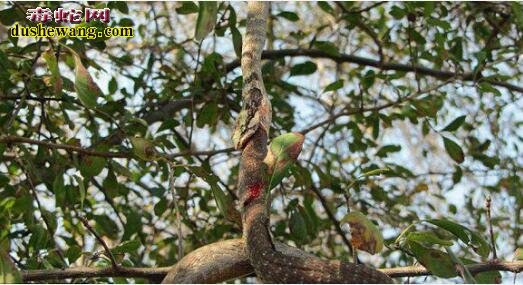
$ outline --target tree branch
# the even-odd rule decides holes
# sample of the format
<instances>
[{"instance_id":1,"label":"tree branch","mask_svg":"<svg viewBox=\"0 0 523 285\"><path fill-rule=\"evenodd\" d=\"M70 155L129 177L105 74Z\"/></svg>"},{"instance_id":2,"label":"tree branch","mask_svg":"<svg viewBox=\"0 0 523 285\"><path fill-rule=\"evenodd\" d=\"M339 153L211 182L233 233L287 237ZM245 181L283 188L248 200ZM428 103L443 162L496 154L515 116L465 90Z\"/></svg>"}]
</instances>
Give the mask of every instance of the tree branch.
<instances>
[{"instance_id":1,"label":"tree branch","mask_svg":"<svg viewBox=\"0 0 523 285\"><path fill-rule=\"evenodd\" d=\"M336 231L343 241L348 248L349 252L352 256L353 250L351 242L347 239L346 235L342 229L340 223L337 219L334 214L331 210L328 205L328 203L325 198L320 191L320 190L313 185L311 185L310 189L314 192L320 201L329 219L330 219L334 226ZM356 262L356 260L353 261Z\"/></svg>"},{"instance_id":2,"label":"tree branch","mask_svg":"<svg viewBox=\"0 0 523 285\"><path fill-rule=\"evenodd\" d=\"M419 96L436 90L449 83L453 81L451 77L448 80L439 84L435 86L429 87L425 89L409 95L404 97L400 97L397 101L386 103L382 105L374 107L360 108L347 108L343 111L336 114L332 115L328 118L304 129L299 132L305 134L323 125L334 122L334 121L343 116L348 116L356 114L362 114L365 112L374 112L382 110L390 107L395 106L407 101L414 99Z\"/></svg>"},{"instance_id":3,"label":"tree branch","mask_svg":"<svg viewBox=\"0 0 523 285\"><path fill-rule=\"evenodd\" d=\"M169 271L173 270L176 267L141 268L119 267L117 271L111 267L98 268L88 267L76 267L65 269L31 270L22 272L23 282L51 280L62 280L70 278L89 278L112 277L141 278L145 278L155 282L161 280L166 276ZM523 271L523 261L517 261L513 262L489 262L465 266L473 274L491 271L504 271L508 272L519 273ZM378 269L392 278L405 277L428 276L432 274L422 266L409 266L405 267L401 267L382 269ZM228 275L226 279L221 282L254 273L252 268L249 263L246 268L238 269L235 276ZM236 258L235 263L241 262L242 258L248 260L246 255L238 254ZM186 262L186 269L196 273L197 268L190 267L191 263ZM235 252L240 253L244 248L244 242L237 247ZM192 255L190 254L183 258L179 263L184 262L183 260ZM181 272L182 267L178 267L177 271ZM279 248L280 251L281 243L276 243Z\"/></svg>"},{"instance_id":4,"label":"tree branch","mask_svg":"<svg viewBox=\"0 0 523 285\"><path fill-rule=\"evenodd\" d=\"M83 217L79 217L79 218L84 226L86 227L89 232L94 235L97 240L102 246L104 249L107 256L110 260L112 265L113 270L118 270L119 266L115 258L110 249L106 243L94 230L90 225L88 220L87 219Z\"/></svg>"},{"instance_id":5,"label":"tree branch","mask_svg":"<svg viewBox=\"0 0 523 285\"><path fill-rule=\"evenodd\" d=\"M423 66L413 66L409 64L405 64L390 62L379 63L380 61L353 55L343 54L334 55L321 50L311 49L283 49L281 50L272 50L264 51L262 55L262 59L267 59L271 60L286 57L305 56L313 58L321 58L330 59L338 63L352 63L365 66L369 66L384 70L391 70L409 72L416 72L417 74L430 76L435 78L444 80L455 77L464 81L477 81L481 80L489 83L493 85L503 87L509 90L523 93L523 87L509 83L480 77L482 75L477 75L472 72L458 73L452 71L448 71L433 69ZM226 70L229 72L240 66L239 60L235 60L226 65Z\"/></svg>"},{"instance_id":6,"label":"tree branch","mask_svg":"<svg viewBox=\"0 0 523 285\"><path fill-rule=\"evenodd\" d=\"M11 144L26 144L39 145L47 147L53 149L62 149L71 152L75 152L80 153L85 155L102 157L111 158L134 158L133 154L129 152L103 152L77 146L64 144L59 144L31 139L23 137L17 136L13 136L10 135L6 136L0 136L0 143ZM217 154L224 153L230 153L234 151L234 148L226 148L224 149L213 150L207 151L184 151L177 153L169 155L165 155L170 159L185 156L213 156Z\"/></svg>"},{"instance_id":7,"label":"tree branch","mask_svg":"<svg viewBox=\"0 0 523 285\"><path fill-rule=\"evenodd\" d=\"M116 152L102 152L84 148L75 145L59 144L48 142L30 139L25 137L15 136L7 135L9 136L0 136L0 143L13 144L19 143L26 144L39 145L54 149L62 149L71 152L75 152L83 154L92 156L96 156L110 158L132 158L132 153Z\"/></svg>"}]
</instances>

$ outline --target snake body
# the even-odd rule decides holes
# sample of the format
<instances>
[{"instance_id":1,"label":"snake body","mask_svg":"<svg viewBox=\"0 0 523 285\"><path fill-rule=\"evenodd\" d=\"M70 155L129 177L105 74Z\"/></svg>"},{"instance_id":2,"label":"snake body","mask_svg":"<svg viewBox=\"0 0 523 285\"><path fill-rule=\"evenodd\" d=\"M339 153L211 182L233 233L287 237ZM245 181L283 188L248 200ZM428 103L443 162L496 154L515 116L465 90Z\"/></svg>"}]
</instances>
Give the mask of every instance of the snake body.
<instances>
[{"instance_id":1,"label":"snake body","mask_svg":"<svg viewBox=\"0 0 523 285\"><path fill-rule=\"evenodd\" d=\"M269 232L269 217L267 203L267 188L266 167L264 161L267 154L267 145L268 135L271 118L270 102L262 81L261 66L261 56L266 36L266 24L269 2L249 2L246 32L243 44L241 65L244 78L243 97L243 110L244 114L239 116L234 139L236 148L242 149L242 155L240 160L239 183L240 200L242 207L242 216L244 237L246 242L249 259L257 275L263 282L274 283L392 283L391 279L385 274L366 266L346 262L325 260L311 256L291 256L276 250Z\"/></svg>"}]
</instances>

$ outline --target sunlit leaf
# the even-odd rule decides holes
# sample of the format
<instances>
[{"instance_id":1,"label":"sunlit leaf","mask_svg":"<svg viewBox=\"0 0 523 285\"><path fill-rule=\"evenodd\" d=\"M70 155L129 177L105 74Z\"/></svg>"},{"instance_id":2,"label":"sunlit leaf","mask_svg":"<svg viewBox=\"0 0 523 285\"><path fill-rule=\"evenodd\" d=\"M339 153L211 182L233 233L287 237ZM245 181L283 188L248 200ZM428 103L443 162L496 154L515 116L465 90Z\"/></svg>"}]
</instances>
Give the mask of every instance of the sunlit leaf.
<instances>
[{"instance_id":1,"label":"sunlit leaf","mask_svg":"<svg viewBox=\"0 0 523 285\"><path fill-rule=\"evenodd\" d=\"M60 73L57 59L53 50L51 49L50 49L45 51L42 55L48 66L50 73L51 71L51 75L49 78L49 82L50 84L53 88L54 94L57 96L61 96L63 83Z\"/></svg>"},{"instance_id":2,"label":"sunlit leaf","mask_svg":"<svg viewBox=\"0 0 523 285\"><path fill-rule=\"evenodd\" d=\"M304 140L304 136L299 133L287 133L274 138L271 142L265 162L269 167L270 177L270 185L269 189L271 189L278 185L287 174L287 171L290 165L295 162L301 151Z\"/></svg>"},{"instance_id":3,"label":"sunlit leaf","mask_svg":"<svg viewBox=\"0 0 523 285\"><path fill-rule=\"evenodd\" d=\"M461 275L465 282L466 283L471 284L475 284L477 283L473 276L471 274L467 267L465 267L464 263L459 259L449 247L446 247L446 250L453 263L455 264L456 268L460 267L461 269Z\"/></svg>"},{"instance_id":4,"label":"sunlit leaf","mask_svg":"<svg viewBox=\"0 0 523 285\"><path fill-rule=\"evenodd\" d=\"M206 1L204 2L199 2L199 9L198 18L196 24L195 36L194 37L196 41L201 41L213 30L216 23L217 17L217 2Z\"/></svg>"},{"instance_id":5,"label":"sunlit leaf","mask_svg":"<svg viewBox=\"0 0 523 285\"><path fill-rule=\"evenodd\" d=\"M135 251L141 246L141 242L138 240L129 240L131 241L126 241L111 249L112 254L130 253Z\"/></svg>"},{"instance_id":6,"label":"sunlit leaf","mask_svg":"<svg viewBox=\"0 0 523 285\"><path fill-rule=\"evenodd\" d=\"M74 177L77 182L79 186L80 200L81 206L79 207L83 209L85 197L86 197L86 191L84 183L84 180L80 177L76 175L74 175Z\"/></svg>"},{"instance_id":7,"label":"sunlit leaf","mask_svg":"<svg viewBox=\"0 0 523 285\"><path fill-rule=\"evenodd\" d=\"M380 252L383 247L383 238L381 233L374 223L370 221L367 217L360 212L352 211L343 218L341 222L348 222L350 226L351 232L352 243L355 248L374 254Z\"/></svg>"},{"instance_id":8,"label":"sunlit leaf","mask_svg":"<svg viewBox=\"0 0 523 285\"><path fill-rule=\"evenodd\" d=\"M133 147L132 149L134 154L138 157L143 160L154 160L156 157L156 150L155 150L153 141L144 138L138 137L131 137L130 140Z\"/></svg>"},{"instance_id":9,"label":"sunlit leaf","mask_svg":"<svg viewBox=\"0 0 523 285\"><path fill-rule=\"evenodd\" d=\"M196 13L199 11L199 7L194 2L190 1L183 1L182 3L181 1L181 6L175 9L178 14L183 14L181 15L187 14Z\"/></svg>"},{"instance_id":10,"label":"sunlit leaf","mask_svg":"<svg viewBox=\"0 0 523 285\"><path fill-rule=\"evenodd\" d=\"M410 249L418 261L432 273L436 276L444 278L449 278L457 276L455 269L454 264L449 256L444 252L423 246L415 241L409 241L408 245Z\"/></svg>"},{"instance_id":11,"label":"sunlit leaf","mask_svg":"<svg viewBox=\"0 0 523 285\"><path fill-rule=\"evenodd\" d=\"M523 248L517 248L514 254L514 258L518 260L523 260Z\"/></svg>"},{"instance_id":12,"label":"sunlit leaf","mask_svg":"<svg viewBox=\"0 0 523 285\"><path fill-rule=\"evenodd\" d=\"M75 90L81 103L85 106L89 108L95 108L97 105L97 100L102 94L100 90L87 70L82 63L80 56L76 52L71 49L67 49L72 53L74 59L75 69L75 83L74 81Z\"/></svg>"},{"instance_id":13,"label":"sunlit leaf","mask_svg":"<svg viewBox=\"0 0 523 285\"><path fill-rule=\"evenodd\" d=\"M70 247L69 247L65 253L65 258L66 256L70 264L74 263L81 255L82 254L82 250L79 246L75 245Z\"/></svg>"},{"instance_id":14,"label":"sunlit leaf","mask_svg":"<svg viewBox=\"0 0 523 285\"><path fill-rule=\"evenodd\" d=\"M434 245L451 246L454 244L452 241L439 238L437 235L432 232L412 232L407 235L407 239L410 240L415 241L419 243L425 243L430 245Z\"/></svg>"},{"instance_id":15,"label":"sunlit leaf","mask_svg":"<svg viewBox=\"0 0 523 285\"><path fill-rule=\"evenodd\" d=\"M448 231L453 234L457 237L467 245L471 247L476 253L483 257L488 257L490 251L490 247L486 240L478 233L454 222L444 219L431 219L426 221L439 227Z\"/></svg>"},{"instance_id":16,"label":"sunlit leaf","mask_svg":"<svg viewBox=\"0 0 523 285\"><path fill-rule=\"evenodd\" d=\"M0 283L8 284L17 283L22 283L22 278L20 273L7 253L0 249Z\"/></svg>"}]
</instances>

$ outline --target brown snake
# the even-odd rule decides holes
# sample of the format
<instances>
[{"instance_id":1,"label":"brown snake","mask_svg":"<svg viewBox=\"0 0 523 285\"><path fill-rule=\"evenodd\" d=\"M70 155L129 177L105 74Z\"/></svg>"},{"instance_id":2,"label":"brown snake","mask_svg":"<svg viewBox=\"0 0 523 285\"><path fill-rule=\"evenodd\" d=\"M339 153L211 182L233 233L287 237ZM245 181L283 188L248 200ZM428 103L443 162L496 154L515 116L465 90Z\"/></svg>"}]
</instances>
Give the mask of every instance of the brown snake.
<instances>
[{"instance_id":1,"label":"brown snake","mask_svg":"<svg viewBox=\"0 0 523 285\"><path fill-rule=\"evenodd\" d=\"M202 255L194 253L194 258L185 258L170 271L163 283L181 282L217 282L236 277L243 272L248 273L249 265L241 258L232 258L229 250L234 247L246 254L258 278L267 283L393 283L392 279L382 272L363 265L335 260L326 260L304 253L297 249L286 251L274 245L269 232L268 196L267 165L263 162L267 154L267 144L270 125L272 119L270 102L264 86L261 71L261 55L265 41L269 2L248 2L248 11L246 33L243 41L241 65L244 80L243 93L243 107L237 121L233 139L236 148L242 150L238 184L243 226L243 237L246 247L240 247L238 240L226 241L206 246L197 252ZM227 263L229 269L236 267L239 272L218 269L223 263ZM203 271L194 272L203 267Z\"/></svg>"},{"instance_id":2,"label":"brown snake","mask_svg":"<svg viewBox=\"0 0 523 285\"><path fill-rule=\"evenodd\" d=\"M267 201L267 188L266 168L264 161L267 154L267 146L268 134L271 118L270 102L264 87L261 71L261 55L265 41L269 2L249 2L246 33L243 45L241 65L244 78L243 97L244 103L243 110L247 110L249 115L253 114L258 117L247 116L247 123L240 118L235 140L237 148L243 149L240 162L239 181L239 189L242 212L243 230L247 245L247 253L257 275L262 281L270 283L392 283L392 279L385 274L366 266L340 261L331 261L309 256L291 256L276 250L269 232L269 219ZM258 101L253 104L253 98Z\"/></svg>"}]
</instances>

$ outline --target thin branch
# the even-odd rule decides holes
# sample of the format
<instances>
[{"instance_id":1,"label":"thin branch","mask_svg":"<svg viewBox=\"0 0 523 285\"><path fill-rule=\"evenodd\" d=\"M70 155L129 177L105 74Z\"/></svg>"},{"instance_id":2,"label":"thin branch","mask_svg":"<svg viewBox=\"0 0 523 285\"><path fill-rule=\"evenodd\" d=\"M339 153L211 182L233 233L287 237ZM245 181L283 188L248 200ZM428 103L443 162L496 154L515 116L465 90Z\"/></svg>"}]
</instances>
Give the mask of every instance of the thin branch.
<instances>
[{"instance_id":1,"label":"thin branch","mask_svg":"<svg viewBox=\"0 0 523 285\"><path fill-rule=\"evenodd\" d=\"M207 151L186 151L169 155L168 154L169 159L170 159L183 156L206 156L210 157L218 154L225 153L229 153L236 152L236 150L232 147L228 148L222 149Z\"/></svg>"},{"instance_id":2,"label":"thin branch","mask_svg":"<svg viewBox=\"0 0 523 285\"><path fill-rule=\"evenodd\" d=\"M486 211L489 229L490 238L493 255L493 259L496 260L497 258L497 254L495 242L495 238L494 236L492 223L491 214L491 198L489 194L486 199Z\"/></svg>"},{"instance_id":3,"label":"thin branch","mask_svg":"<svg viewBox=\"0 0 523 285\"><path fill-rule=\"evenodd\" d=\"M376 7L385 3L387 3L387 1L378 1L380 2L375 2L375 3L367 7L354 11L348 11L349 13L353 13L360 14L364 12L367 12Z\"/></svg>"},{"instance_id":4,"label":"thin branch","mask_svg":"<svg viewBox=\"0 0 523 285\"><path fill-rule=\"evenodd\" d=\"M27 88L27 84L25 80L24 81L24 91L25 91L22 96L20 101L15 108L9 119L5 125L4 127L6 132L8 132L10 128L17 116L23 105L25 105L25 104L27 97L31 97L30 94L29 90Z\"/></svg>"},{"instance_id":5,"label":"thin branch","mask_svg":"<svg viewBox=\"0 0 523 285\"><path fill-rule=\"evenodd\" d=\"M41 102L50 101L65 101L69 100L65 98L47 97L38 97L28 96L30 97L26 97L25 100L37 101ZM16 95L6 95L4 96L0 96L0 101L3 100L22 100L24 99L24 95L20 96Z\"/></svg>"},{"instance_id":6,"label":"thin branch","mask_svg":"<svg viewBox=\"0 0 523 285\"><path fill-rule=\"evenodd\" d=\"M328 204L325 198L321 193L316 187L312 185L310 188L316 195L320 201L328 217L332 222L334 225L336 231L342 239L344 243L348 248L349 250L349 254L353 255L351 254L355 251L354 250L351 243L347 238L345 233L342 229L340 223L337 219L334 214L328 206ZM354 259L355 263L357 259Z\"/></svg>"},{"instance_id":7,"label":"thin branch","mask_svg":"<svg viewBox=\"0 0 523 285\"><path fill-rule=\"evenodd\" d=\"M101 245L102 245L106 252L106 254L109 258L112 264L112 268L117 271L119 270L119 266L117 262L110 249L106 243L94 230L90 225L88 221L85 217L79 217L79 218L84 226L86 227L88 231L92 233Z\"/></svg>"},{"instance_id":8,"label":"thin branch","mask_svg":"<svg viewBox=\"0 0 523 285\"><path fill-rule=\"evenodd\" d=\"M43 209L43 208L36 192L35 184L34 184L29 171L30 170L26 168L31 165L22 158L17 157L16 160L22 169L25 173L29 185L29 189L37 205L37 207L40 213L41 218L46 226L46 228L50 236L53 237L52 241L56 251L64 266L66 264L64 256L60 248L54 239L56 229L53 229L49 220Z\"/></svg>"},{"instance_id":9,"label":"thin branch","mask_svg":"<svg viewBox=\"0 0 523 285\"><path fill-rule=\"evenodd\" d=\"M366 25L360 17L357 16L353 18L356 20L356 26L362 30L365 33L373 40L378 49L379 59L380 57L380 63L384 63L385 59L383 52L382 45L379 39L377 34L367 25ZM352 15L356 14L353 11L352 13L347 9L345 7L342 3L343 2L335 2L345 14Z\"/></svg>"},{"instance_id":10,"label":"thin branch","mask_svg":"<svg viewBox=\"0 0 523 285\"><path fill-rule=\"evenodd\" d=\"M484 272L493 271L506 271L516 273L523 272L523 261L517 261L515 262L491 262L481 263L470 265L466 265L466 268L473 274ZM391 277L406 277L425 276L432 275L429 270L422 266L410 266L406 267L401 267L385 269L379 269Z\"/></svg>"},{"instance_id":11,"label":"thin branch","mask_svg":"<svg viewBox=\"0 0 523 285\"><path fill-rule=\"evenodd\" d=\"M407 101L411 100L423 94L429 93L442 87L453 81L453 79L451 78L446 81L437 85L428 88L409 95L404 97L400 97L398 100L378 106L374 107L362 108L347 108L343 111L339 113L333 115L326 119L300 131L302 134L306 134L311 131L323 125L328 124L333 122L337 119L343 116L348 116L356 114L361 114L365 112L374 112L379 111L385 109L389 107L395 106Z\"/></svg>"},{"instance_id":12,"label":"thin branch","mask_svg":"<svg viewBox=\"0 0 523 285\"><path fill-rule=\"evenodd\" d=\"M61 149L72 152L75 152L91 156L96 156L110 158L131 158L133 157L132 153L128 152L103 152L72 145L51 143L51 142L40 141L18 136L13 136L10 135L6 136L0 136L0 143L10 144L14 144L19 143L26 144L39 145L54 149ZM213 156L217 154L224 153L230 153L235 151L234 148L226 148L222 149L207 151L184 151L166 156L170 159L177 157L188 156Z\"/></svg>"},{"instance_id":13,"label":"thin branch","mask_svg":"<svg viewBox=\"0 0 523 285\"><path fill-rule=\"evenodd\" d=\"M455 77L458 79L465 81L482 81L487 82L493 85L503 87L509 90L523 93L523 87L509 83L488 78L481 78L481 75L477 75L472 72L458 73L451 71L433 69L423 66L413 66L410 64L405 64L390 62L379 63L381 61L358 56L346 54L339 54L337 55L320 50L312 49L284 49L280 50L272 50L264 51L261 58L271 60L286 57L305 56L313 58L321 58L330 59L338 63L352 63L360 65L369 66L384 70L391 70L409 72L416 72L417 74L430 76L435 78L444 80ZM226 70L229 72L240 66L239 60L235 60L226 65Z\"/></svg>"},{"instance_id":14,"label":"thin branch","mask_svg":"<svg viewBox=\"0 0 523 285\"><path fill-rule=\"evenodd\" d=\"M0 136L0 143L12 144L17 143L29 144L45 146L49 148L56 149L61 149L65 150L79 153L92 156L97 156L111 158L132 158L132 153L114 152L102 152L84 148L78 146L63 144L59 144L48 142L30 139L25 137L15 136L9 136Z\"/></svg>"},{"instance_id":15,"label":"thin branch","mask_svg":"<svg viewBox=\"0 0 523 285\"><path fill-rule=\"evenodd\" d=\"M172 197L173 208L170 209L176 211L176 218L178 241L178 260L182 259L184 255L183 239L182 224L182 218L180 213L180 209L178 204L178 200L176 196L175 182L174 171L175 166L173 162L169 162L169 177L168 186L171 193Z\"/></svg>"}]
</instances>

